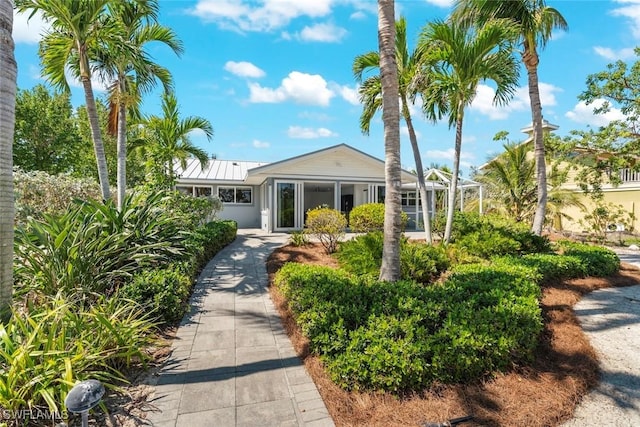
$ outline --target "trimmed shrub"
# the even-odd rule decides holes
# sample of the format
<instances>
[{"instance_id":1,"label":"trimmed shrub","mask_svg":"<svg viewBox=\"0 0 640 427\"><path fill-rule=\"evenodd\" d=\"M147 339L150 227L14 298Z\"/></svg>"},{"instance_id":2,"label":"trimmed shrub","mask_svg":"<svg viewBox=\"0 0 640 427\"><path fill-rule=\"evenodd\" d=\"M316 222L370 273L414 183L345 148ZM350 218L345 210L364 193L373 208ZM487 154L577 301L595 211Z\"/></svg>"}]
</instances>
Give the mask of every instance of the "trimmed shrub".
<instances>
[{"instance_id":1,"label":"trimmed shrub","mask_svg":"<svg viewBox=\"0 0 640 427\"><path fill-rule=\"evenodd\" d=\"M349 226L352 231L358 233L365 233L383 230L384 226L384 213L385 209L383 203L369 203L354 207L349 214ZM401 228L404 231L408 222L408 216L405 212L401 212Z\"/></svg>"},{"instance_id":2,"label":"trimmed shrub","mask_svg":"<svg viewBox=\"0 0 640 427\"><path fill-rule=\"evenodd\" d=\"M620 269L620 259L614 252L606 248L587 244L567 241L561 241L557 243L564 255L577 257L581 259L585 267L585 273L587 276L604 277L614 274Z\"/></svg>"},{"instance_id":3,"label":"trimmed shrub","mask_svg":"<svg viewBox=\"0 0 640 427\"><path fill-rule=\"evenodd\" d=\"M538 272L542 275L542 282L547 283L555 281L582 277L586 276L586 267L582 259L576 256L561 255L555 254L529 254L519 257L510 256L492 259L494 265L498 264L507 265L524 265L536 268Z\"/></svg>"},{"instance_id":4,"label":"trimmed shrub","mask_svg":"<svg viewBox=\"0 0 640 427\"><path fill-rule=\"evenodd\" d=\"M118 294L120 298L133 300L147 309L162 323L171 324L180 320L188 309L186 302L193 284L192 277L173 267L164 269L143 271L135 275L131 281L121 288Z\"/></svg>"},{"instance_id":5,"label":"trimmed shrub","mask_svg":"<svg viewBox=\"0 0 640 427\"><path fill-rule=\"evenodd\" d=\"M449 267L449 260L445 248L441 246L435 246L410 242L404 237L401 241L401 272L403 280L414 280L421 283L430 283ZM375 277L379 274L381 264L383 244L383 233L378 231L365 234L340 244L339 250L335 255L343 269L357 275L369 275Z\"/></svg>"},{"instance_id":6,"label":"trimmed shrub","mask_svg":"<svg viewBox=\"0 0 640 427\"><path fill-rule=\"evenodd\" d=\"M345 215L334 209L320 206L307 211L306 226L309 233L315 236L323 246L328 254L335 252L339 241L344 237L347 221Z\"/></svg>"},{"instance_id":7,"label":"trimmed shrub","mask_svg":"<svg viewBox=\"0 0 640 427\"><path fill-rule=\"evenodd\" d=\"M283 292L298 323L310 341L310 349L321 357L334 381L343 388L358 390L385 390L395 392L420 390L434 382L459 382L478 378L522 360L530 359L542 327L542 322L538 299L540 292L536 282L541 277L533 268L522 266L502 266L496 269L483 265L458 266L445 283L428 287L406 281L387 283L350 275L341 270L290 263L284 266L276 276L276 286Z\"/></svg>"},{"instance_id":8,"label":"trimmed shrub","mask_svg":"<svg viewBox=\"0 0 640 427\"><path fill-rule=\"evenodd\" d=\"M551 252L551 246L548 238L535 235L529 230L525 224L519 223L494 215L480 215L476 213L468 213L456 212L453 225L452 240L458 246L465 249L472 255L487 259L495 256L534 253L546 253Z\"/></svg>"}]
</instances>

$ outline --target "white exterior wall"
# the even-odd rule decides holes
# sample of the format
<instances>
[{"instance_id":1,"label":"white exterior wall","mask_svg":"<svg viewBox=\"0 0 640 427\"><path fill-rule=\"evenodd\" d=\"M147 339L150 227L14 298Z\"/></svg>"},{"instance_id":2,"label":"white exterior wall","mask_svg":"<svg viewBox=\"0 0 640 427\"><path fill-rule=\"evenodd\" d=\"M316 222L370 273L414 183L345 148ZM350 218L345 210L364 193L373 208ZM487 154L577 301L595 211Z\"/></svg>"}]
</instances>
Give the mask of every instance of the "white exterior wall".
<instances>
[{"instance_id":1,"label":"white exterior wall","mask_svg":"<svg viewBox=\"0 0 640 427\"><path fill-rule=\"evenodd\" d=\"M235 220L237 223L239 228L261 228L260 217L260 187L256 186L251 186L252 190L252 204L223 204L223 210L218 214L218 218L222 219ZM214 194L217 194L217 185L216 190ZM228 185L221 185L224 187ZM243 185L242 187L248 187Z\"/></svg>"}]
</instances>

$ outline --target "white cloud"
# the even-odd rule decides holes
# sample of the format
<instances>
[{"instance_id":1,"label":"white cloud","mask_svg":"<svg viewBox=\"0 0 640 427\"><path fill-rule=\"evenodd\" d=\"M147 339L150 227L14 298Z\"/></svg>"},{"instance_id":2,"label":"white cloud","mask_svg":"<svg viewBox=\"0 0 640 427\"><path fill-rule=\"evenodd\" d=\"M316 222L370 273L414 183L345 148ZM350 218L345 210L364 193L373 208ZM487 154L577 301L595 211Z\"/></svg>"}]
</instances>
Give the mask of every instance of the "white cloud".
<instances>
[{"instance_id":1,"label":"white cloud","mask_svg":"<svg viewBox=\"0 0 640 427\"><path fill-rule=\"evenodd\" d=\"M355 20L361 20L366 18L366 14L362 11L355 11L357 12L353 12L350 16L350 19Z\"/></svg>"},{"instance_id":2,"label":"white cloud","mask_svg":"<svg viewBox=\"0 0 640 427\"><path fill-rule=\"evenodd\" d=\"M261 141L256 139L252 143L253 147L261 149L269 148L270 147L270 143Z\"/></svg>"},{"instance_id":3,"label":"white cloud","mask_svg":"<svg viewBox=\"0 0 640 427\"><path fill-rule=\"evenodd\" d=\"M605 99L597 99L588 106L585 101L581 101L576 104L573 109L565 114L566 117L578 123L596 126L605 126L614 120L624 120L625 118L624 114L619 109L612 107L606 114L594 114L593 110L600 107L605 103Z\"/></svg>"},{"instance_id":4,"label":"white cloud","mask_svg":"<svg viewBox=\"0 0 640 427\"><path fill-rule=\"evenodd\" d=\"M283 79L280 86L274 89L266 87L263 87L256 83L249 83L250 95L249 101L253 103L277 103L291 100L300 104L311 105L328 106L332 97L335 96L334 92L328 88L327 83L322 76L303 73L296 71L292 71L287 77Z\"/></svg>"},{"instance_id":5,"label":"white cloud","mask_svg":"<svg viewBox=\"0 0 640 427\"><path fill-rule=\"evenodd\" d=\"M335 0L264 0L258 3L250 0L199 0L193 8L187 10L187 13L198 17L204 21L214 23L222 28L240 31L255 32L272 31L287 26L293 19L304 16L312 18L317 18L328 16L331 12L331 7Z\"/></svg>"},{"instance_id":6,"label":"white cloud","mask_svg":"<svg viewBox=\"0 0 640 427\"><path fill-rule=\"evenodd\" d=\"M345 29L337 26L331 23L318 23L310 26L305 26L299 34L299 38L304 41L334 43L341 41L347 33Z\"/></svg>"},{"instance_id":7,"label":"white cloud","mask_svg":"<svg viewBox=\"0 0 640 427\"><path fill-rule=\"evenodd\" d=\"M29 20L29 13L18 13L14 9L13 22L13 28L12 35L15 43L35 44L39 43L41 37L50 27L42 17L41 13L37 13Z\"/></svg>"},{"instance_id":8,"label":"white cloud","mask_svg":"<svg viewBox=\"0 0 640 427\"><path fill-rule=\"evenodd\" d=\"M616 16L620 16L628 18L631 29L633 34L636 38L640 38L640 3L636 1L622 0L616 0L617 3L622 3L627 5L610 10L611 15Z\"/></svg>"},{"instance_id":9,"label":"white cloud","mask_svg":"<svg viewBox=\"0 0 640 427\"><path fill-rule=\"evenodd\" d=\"M265 72L261 69L253 64L249 62L243 61L237 62L233 61L229 61L224 65L224 69L235 75L243 77L255 78L259 78L265 76Z\"/></svg>"},{"instance_id":10,"label":"white cloud","mask_svg":"<svg viewBox=\"0 0 640 427\"><path fill-rule=\"evenodd\" d=\"M492 120L502 120L507 118L512 112L529 110L530 106L529 96L527 87L521 87L517 89L512 100L506 106L497 106L492 103L495 96L495 91L492 87L483 84L479 84L477 89L476 96L471 105L471 109L477 111L481 114L488 116ZM539 90L542 107L549 107L557 104L555 93L562 92L562 89L547 83L539 82Z\"/></svg>"},{"instance_id":11,"label":"white cloud","mask_svg":"<svg viewBox=\"0 0 640 427\"><path fill-rule=\"evenodd\" d=\"M598 46L595 46L593 49L596 54L608 60L614 61L619 60L627 60L631 59L635 57L635 53L633 48L623 48L618 50L614 50L610 48Z\"/></svg>"},{"instance_id":12,"label":"white cloud","mask_svg":"<svg viewBox=\"0 0 640 427\"><path fill-rule=\"evenodd\" d=\"M428 4L429 3L435 6L443 8L447 8L453 5L454 1L455 0L426 0Z\"/></svg>"},{"instance_id":13,"label":"white cloud","mask_svg":"<svg viewBox=\"0 0 640 427\"><path fill-rule=\"evenodd\" d=\"M446 160L453 161L455 154L455 150L452 148L445 150L427 150L425 154L425 159L429 160L436 159L441 159ZM473 154L462 151L460 157L460 165L463 167L469 167L473 164L469 161L475 158Z\"/></svg>"},{"instance_id":14,"label":"white cloud","mask_svg":"<svg viewBox=\"0 0 640 427\"><path fill-rule=\"evenodd\" d=\"M326 128L316 128L316 129L297 126L290 126L287 133L290 138L303 139L311 139L322 138L335 137L339 135Z\"/></svg>"},{"instance_id":15,"label":"white cloud","mask_svg":"<svg viewBox=\"0 0 640 427\"><path fill-rule=\"evenodd\" d=\"M344 100L353 105L359 106L360 104L358 90L358 86L352 87L345 85L340 85L336 83L331 82L329 85L330 89L335 93L339 94Z\"/></svg>"}]
</instances>

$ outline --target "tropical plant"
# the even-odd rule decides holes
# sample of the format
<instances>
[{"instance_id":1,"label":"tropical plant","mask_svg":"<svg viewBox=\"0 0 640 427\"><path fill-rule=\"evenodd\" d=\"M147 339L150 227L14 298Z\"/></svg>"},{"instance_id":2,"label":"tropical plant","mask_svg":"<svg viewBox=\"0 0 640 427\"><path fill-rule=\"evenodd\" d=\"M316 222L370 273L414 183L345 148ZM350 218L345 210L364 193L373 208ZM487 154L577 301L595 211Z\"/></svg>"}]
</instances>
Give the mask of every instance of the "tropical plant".
<instances>
[{"instance_id":1,"label":"tropical plant","mask_svg":"<svg viewBox=\"0 0 640 427\"><path fill-rule=\"evenodd\" d=\"M350 213L349 220L349 224L352 231L358 233L365 233L373 231L382 231L384 227L385 207L383 203L367 203L354 207ZM401 228L404 232L409 219L407 214L403 211L401 213Z\"/></svg>"},{"instance_id":2,"label":"tropical plant","mask_svg":"<svg viewBox=\"0 0 640 427\"><path fill-rule=\"evenodd\" d=\"M458 179L462 138L462 131L465 108L474 100L479 82L485 80L493 80L496 85L494 103L501 105L507 103L516 89L519 73L511 51L510 40L513 28L506 20L493 20L474 30L470 28L451 22L436 21L428 24L422 31L419 38L419 49L422 53L424 68L423 72L428 85L423 88L423 110L427 118L435 122L445 115L449 115L449 127L456 126L455 151L452 175L449 190L449 198L444 242L450 241Z\"/></svg>"},{"instance_id":3,"label":"tropical plant","mask_svg":"<svg viewBox=\"0 0 640 427\"><path fill-rule=\"evenodd\" d=\"M157 23L158 5L156 0L150 1L139 1L117 2L113 8L114 17L118 20L118 30L126 43L114 43L99 53L99 68L106 80L111 82L109 89L110 110L109 119L109 130L112 135L117 134L117 205L121 208L125 197L126 181L127 112L128 108L136 117L140 114L137 110L143 94L150 92L158 79L163 85L166 93L172 90L172 82L169 70L155 63L145 49L149 43L157 42L167 45L178 55L183 51L182 44L172 30Z\"/></svg>"},{"instance_id":4,"label":"tropical plant","mask_svg":"<svg viewBox=\"0 0 640 427\"><path fill-rule=\"evenodd\" d=\"M65 413L64 400L76 381L91 378L100 380L107 388L114 389L126 381L124 370L128 367L145 363L149 358L144 349L152 343L152 331L155 326L144 311L133 302L113 299L100 301L92 307L80 309L74 302L57 295L50 297L40 296L37 304L30 304L14 310L12 318L0 326L0 407L15 414L20 410L28 411L46 406L51 413ZM22 420L20 425L31 425L28 420Z\"/></svg>"},{"instance_id":5,"label":"tropical plant","mask_svg":"<svg viewBox=\"0 0 640 427\"><path fill-rule=\"evenodd\" d=\"M532 227L534 233L541 235L546 213L547 195L545 149L542 122L542 109L539 90L538 75L538 69L539 61L538 48L544 48L551 38L553 29L567 29L567 22L557 9L547 6L545 0L522 0L502 1L480 0L457 0L452 16L455 21L465 24L481 26L494 19L509 19L517 28L517 36L514 40L519 41L523 47L520 51L522 61L527 69L529 93L531 107L537 183L537 204Z\"/></svg>"},{"instance_id":6,"label":"tropical plant","mask_svg":"<svg viewBox=\"0 0 640 427\"><path fill-rule=\"evenodd\" d=\"M8 314L8 308L11 302L13 287L13 253L14 219L12 149L15 120L15 111L17 67L14 55L14 44L12 38L13 10L11 1L0 1L0 8L0 321Z\"/></svg>"},{"instance_id":7,"label":"tropical plant","mask_svg":"<svg viewBox=\"0 0 640 427\"><path fill-rule=\"evenodd\" d=\"M426 241L431 244L432 238L428 203L423 166L417 139L409 107L409 103L413 104L417 93L417 86L413 83L419 68L419 59L416 52L409 53L406 30L406 21L404 17L395 22L396 36L395 42L396 48L396 59L398 68L399 88L401 107L401 115L407 126L410 141L413 151L422 209L422 214ZM374 74L364 80L364 73L379 69L380 61L380 54L374 51L356 57L353 64L353 70L356 80L361 84L359 90L360 100L363 105L363 111L360 118L360 126L363 133L368 136L371 121L376 112L380 110L382 105L382 91L380 74Z\"/></svg>"},{"instance_id":8,"label":"tropical plant","mask_svg":"<svg viewBox=\"0 0 640 427\"><path fill-rule=\"evenodd\" d=\"M208 163L209 158L206 152L192 143L189 137L190 131L201 130L210 141L213 135L213 128L207 119L196 116L191 116L181 119L176 96L170 92L162 95L162 117L153 115L144 120L144 134L141 140L136 141L135 148L141 150L147 154L147 167L153 178L160 186L169 187L174 184L174 162L178 161L181 167L185 170L188 157L194 156L200 163L203 170Z\"/></svg>"},{"instance_id":9,"label":"tropical plant","mask_svg":"<svg viewBox=\"0 0 640 427\"><path fill-rule=\"evenodd\" d=\"M43 75L53 86L66 92L70 91L66 73L69 69L75 78L79 78L84 89L85 99L94 147L101 190L104 200L111 199L106 160L91 79L92 75L92 61L100 44L112 39L117 35L113 20L108 18L108 7L111 0L16 0L16 7L19 12L30 12L32 16L39 11L52 28L40 42L40 56L43 68Z\"/></svg>"},{"instance_id":10,"label":"tropical plant","mask_svg":"<svg viewBox=\"0 0 640 427\"><path fill-rule=\"evenodd\" d=\"M401 276L400 259L401 223L400 217L401 207L401 195L399 190L401 179L400 146L400 136L399 123L400 119L398 67L396 61L395 44L395 15L394 0L378 0L378 34L380 79L382 94L382 118L384 126L385 166L385 184L386 188L385 205L384 240L382 260L380 272L380 280L392 282L399 280Z\"/></svg>"}]
</instances>

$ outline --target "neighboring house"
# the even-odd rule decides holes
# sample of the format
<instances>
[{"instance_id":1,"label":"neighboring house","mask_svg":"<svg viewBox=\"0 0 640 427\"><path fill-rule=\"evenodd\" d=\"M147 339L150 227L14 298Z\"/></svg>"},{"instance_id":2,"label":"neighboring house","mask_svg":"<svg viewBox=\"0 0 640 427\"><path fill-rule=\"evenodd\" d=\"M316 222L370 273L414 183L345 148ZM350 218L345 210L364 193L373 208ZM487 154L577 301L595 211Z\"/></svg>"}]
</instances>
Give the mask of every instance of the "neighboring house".
<instances>
[{"instance_id":1,"label":"neighboring house","mask_svg":"<svg viewBox=\"0 0 640 427\"><path fill-rule=\"evenodd\" d=\"M212 159L203 171L197 160L191 159L184 171L178 166L175 171L178 178L176 188L196 196L215 195L223 202L224 208L218 217L236 220L240 228L260 228L267 232L297 230L303 228L306 211L323 204L348 214L356 206L367 203L384 201L385 189L385 173L383 161L345 144L341 144L272 163L221 160ZM417 176L404 169L401 174L403 187L402 200L403 208L410 216L411 226L415 227L421 214L416 199ZM434 184L429 191L444 190L440 184Z\"/></svg>"},{"instance_id":2,"label":"neighboring house","mask_svg":"<svg viewBox=\"0 0 640 427\"><path fill-rule=\"evenodd\" d=\"M627 212L635 216L635 221L631 224L636 233L640 231L640 172L635 172L629 169L624 169L613 172L619 174L621 184L616 186L610 183L602 183L603 202L619 205ZM587 231L585 226L581 222L586 212L592 212L595 206L594 201L583 191L575 180L577 175L576 171L569 171L568 182L562 185L562 188L581 194L580 201L585 207L584 210L575 206L570 206L562 208L562 213L567 215L570 219L564 218L561 224L564 231L580 232ZM530 125L521 130L530 136L520 144L528 144L532 142L533 127ZM543 119L543 130L546 132L553 132L559 128ZM492 161L480 166L480 171ZM617 224L611 224L613 228ZM533 150L530 155L533 156Z\"/></svg>"}]
</instances>

